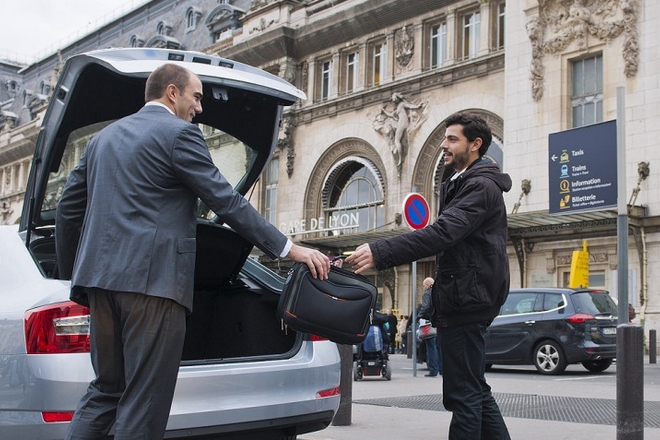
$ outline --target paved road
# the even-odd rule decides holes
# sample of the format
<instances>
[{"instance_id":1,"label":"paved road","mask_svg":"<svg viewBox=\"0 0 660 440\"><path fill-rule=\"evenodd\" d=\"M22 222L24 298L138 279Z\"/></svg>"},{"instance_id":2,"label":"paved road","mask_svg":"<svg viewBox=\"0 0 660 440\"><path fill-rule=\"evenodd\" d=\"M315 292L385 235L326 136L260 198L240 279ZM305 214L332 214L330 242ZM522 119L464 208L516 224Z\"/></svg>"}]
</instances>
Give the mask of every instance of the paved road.
<instances>
[{"instance_id":1,"label":"paved road","mask_svg":"<svg viewBox=\"0 0 660 440\"><path fill-rule=\"evenodd\" d=\"M533 367L494 367L487 377L510 430L512 439L554 440L584 438L613 439L617 438L616 415L616 365L601 374L590 373L580 365L570 365L562 376L540 376ZM403 355L391 355L392 381L370 376L359 382L353 382L350 426L332 425L325 430L300 436L299 440L333 440L446 439L451 414L442 407L442 377L425 377L426 370L419 364L414 377L412 361ZM649 364L647 359L644 369L644 439L660 439L660 364Z\"/></svg>"}]
</instances>

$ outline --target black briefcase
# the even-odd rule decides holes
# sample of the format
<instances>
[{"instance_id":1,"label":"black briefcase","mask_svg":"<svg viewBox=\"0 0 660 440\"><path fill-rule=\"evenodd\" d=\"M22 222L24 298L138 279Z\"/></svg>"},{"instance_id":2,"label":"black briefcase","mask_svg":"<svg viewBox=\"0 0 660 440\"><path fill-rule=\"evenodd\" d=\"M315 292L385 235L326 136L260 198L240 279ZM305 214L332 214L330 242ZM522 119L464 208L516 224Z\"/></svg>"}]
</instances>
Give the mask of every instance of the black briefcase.
<instances>
[{"instance_id":1,"label":"black briefcase","mask_svg":"<svg viewBox=\"0 0 660 440\"><path fill-rule=\"evenodd\" d=\"M377 295L377 288L364 277L347 270L332 266L327 281L313 278L307 266L301 263L295 263L287 276L278 306L277 315L283 325L300 332L311 333L341 344L359 344L365 339L368 328L373 318L373 312Z\"/></svg>"}]
</instances>

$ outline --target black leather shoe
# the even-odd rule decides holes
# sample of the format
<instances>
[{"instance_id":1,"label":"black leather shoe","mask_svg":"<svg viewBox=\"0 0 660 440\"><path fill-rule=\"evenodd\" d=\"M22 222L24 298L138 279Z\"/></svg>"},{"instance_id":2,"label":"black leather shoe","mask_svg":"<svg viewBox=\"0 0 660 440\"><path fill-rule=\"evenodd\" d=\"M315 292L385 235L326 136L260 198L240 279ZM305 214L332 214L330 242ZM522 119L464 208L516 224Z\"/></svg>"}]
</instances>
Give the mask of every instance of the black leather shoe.
<instances>
[{"instance_id":1,"label":"black leather shoe","mask_svg":"<svg viewBox=\"0 0 660 440\"><path fill-rule=\"evenodd\" d=\"M436 377L439 375L437 374L425 374L425 377Z\"/></svg>"}]
</instances>

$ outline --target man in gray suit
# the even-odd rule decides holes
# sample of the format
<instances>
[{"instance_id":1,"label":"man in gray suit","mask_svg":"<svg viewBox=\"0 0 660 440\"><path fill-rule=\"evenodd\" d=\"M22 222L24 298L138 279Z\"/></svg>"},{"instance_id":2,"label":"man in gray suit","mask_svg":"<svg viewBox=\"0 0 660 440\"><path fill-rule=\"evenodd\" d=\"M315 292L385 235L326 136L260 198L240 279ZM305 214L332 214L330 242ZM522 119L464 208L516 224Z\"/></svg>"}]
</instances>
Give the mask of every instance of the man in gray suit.
<instances>
[{"instance_id":1,"label":"man in gray suit","mask_svg":"<svg viewBox=\"0 0 660 440\"><path fill-rule=\"evenodd\" d=\"M91 308L91 357L96 377L90 384L75 413L66 439L97 439L106 435L114 421L116 439L163 439L175 387L184 339L186 314L192 307L196 242L196 203L198 197L235 230L272 258L285 257L307 264L315 277L326 279L330 267L328 257L316 250L295 245L257 212L222 176L212 160L200 129L190 121L202 110L202 85L200 79L187 69L172 63L157 68L147 79L145 94L146 105L139 111L108 126L91 140L77 166L70 175L58 205L56 223L56 240L61 277L72 279L71 299Z\"/></svg>"}]
</instances>

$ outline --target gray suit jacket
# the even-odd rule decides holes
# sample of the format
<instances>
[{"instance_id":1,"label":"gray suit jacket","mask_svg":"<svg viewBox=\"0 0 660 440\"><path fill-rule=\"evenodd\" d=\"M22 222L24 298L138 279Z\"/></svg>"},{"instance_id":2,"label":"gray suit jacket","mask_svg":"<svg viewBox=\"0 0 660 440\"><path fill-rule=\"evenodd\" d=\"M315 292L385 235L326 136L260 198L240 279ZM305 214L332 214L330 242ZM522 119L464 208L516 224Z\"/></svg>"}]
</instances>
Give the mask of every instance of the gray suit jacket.
<instances>
[{"instance_id":1,"label":"gray suit jacket","mask_svg":"<svg viewBox=\"0 0 660 440\"><path fill-rule=\"evenodd\" d=\"M196 126L173 115L160 106L146 106L138 112L109 125L91 140L79 163L70 175L58 205L56 221L56 241L61 278L72 278L72 300L87 304L85 288L93 287L111 290L133 292L172 299L191 311L196 244L196 201L198 197L240 234L272 258L277 258L284 248L287 239L279 230L265 220L240 194L236 193L214 165L201 132Z\"/></svg>"}]
</instances>

